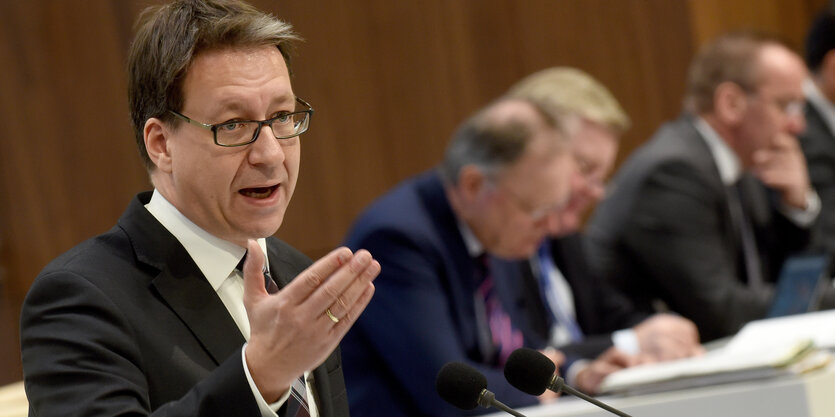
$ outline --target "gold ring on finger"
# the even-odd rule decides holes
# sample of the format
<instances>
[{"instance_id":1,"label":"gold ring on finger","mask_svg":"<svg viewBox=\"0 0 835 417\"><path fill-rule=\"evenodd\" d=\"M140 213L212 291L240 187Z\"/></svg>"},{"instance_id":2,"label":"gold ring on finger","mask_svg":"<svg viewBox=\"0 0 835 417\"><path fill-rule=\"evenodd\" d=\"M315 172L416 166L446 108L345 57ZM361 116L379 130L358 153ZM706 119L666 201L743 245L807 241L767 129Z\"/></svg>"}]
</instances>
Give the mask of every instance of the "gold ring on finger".
<instances>
[{"instance_id":1,"label":"gold ring on finger","mask_svg":"<svg viewBox=\"0 0 835 417\"><path fill-rule=\"evenodd\" d=\"M341 320L335 316L330 310L331 309L326 309L326 312L325 312L328 318L334 323L337 323Z\"/></svg>"}]
</instances>

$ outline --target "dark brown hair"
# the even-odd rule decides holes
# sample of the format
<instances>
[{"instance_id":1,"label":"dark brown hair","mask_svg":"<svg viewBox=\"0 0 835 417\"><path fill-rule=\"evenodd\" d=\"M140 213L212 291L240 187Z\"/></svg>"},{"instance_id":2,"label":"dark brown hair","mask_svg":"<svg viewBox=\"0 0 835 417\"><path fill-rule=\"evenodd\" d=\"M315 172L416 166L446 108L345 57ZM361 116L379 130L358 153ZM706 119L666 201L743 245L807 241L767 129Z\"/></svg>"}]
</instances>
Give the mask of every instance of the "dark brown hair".
<instances>
[{"instance_id":1,"label":"dark brown hair","mask_svg":"<svg viewBox=\"0 0 835 417\"><path fill-rule=\"evenodd\" d=\"M767 45L776 45L787 47L785 43L775 36L763 33L750 31L739 31L722 35L702 48L691 63L689 70L685 103L685 109L695 113L701 113L713 110L714 93L717 87L724 82L732 82L738 85L746 92L755 92L760 82L760 64L759 56L763 47Z\"/></svg>"},{"instance_id":2,"label":"dark brown hair","mask_svg":"<svg viewBox=\"0 0 835 417\"><path fill-rule=\"evenodd\" d=\"M147 169L151 170L154 166L145 149L143 132L145 123L149 118L157 118L170 123L177 123L167 110L179 111L183 104L182 82L191 63L199 52L222 47L276 45L290 69L290 55L295 41L299 40L291 25L238 0L179 0L168 4L149 7L138 18L136 34L129 50L128 65L128 93L131 121L140 155Z\"/></svg>"}]
</instances>

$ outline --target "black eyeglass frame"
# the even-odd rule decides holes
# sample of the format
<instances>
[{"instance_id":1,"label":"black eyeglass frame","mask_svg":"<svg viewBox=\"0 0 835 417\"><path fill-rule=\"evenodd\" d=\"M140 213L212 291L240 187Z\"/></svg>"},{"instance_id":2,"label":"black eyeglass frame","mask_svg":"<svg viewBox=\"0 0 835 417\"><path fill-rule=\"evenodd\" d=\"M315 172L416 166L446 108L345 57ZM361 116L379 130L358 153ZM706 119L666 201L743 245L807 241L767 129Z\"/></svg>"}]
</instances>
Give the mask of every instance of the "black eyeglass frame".
<instances>
[{"instance_id":1,"label":"black eyeglass frame","mask_svg":"<svg viewBox=\"0 0 835 417\"><path fill-rule=\"evenodd\" d=\"M244 146L252 143L257 140L261 131L265 125L269 127L276 139L289 139L300 135L308 130L314 110L311 105L299 97L294 100L308 108L304 110L280 114L272 118L264 120L238 120L214 124L207 124L192 119L174 110L169 110L169 112L190 124L213 131L213 140L216 145L223 147L235 147ZM217 131L219 127L236 123L257 123L258 127L254 132L253 137L248 141L237 144L222 144L218 142L217 135ZM306 114L305 119L303 121L303 129L290 135L277 135L271 124L280 118L291 117L298 114Z\"/></svg>"}]
</instances>

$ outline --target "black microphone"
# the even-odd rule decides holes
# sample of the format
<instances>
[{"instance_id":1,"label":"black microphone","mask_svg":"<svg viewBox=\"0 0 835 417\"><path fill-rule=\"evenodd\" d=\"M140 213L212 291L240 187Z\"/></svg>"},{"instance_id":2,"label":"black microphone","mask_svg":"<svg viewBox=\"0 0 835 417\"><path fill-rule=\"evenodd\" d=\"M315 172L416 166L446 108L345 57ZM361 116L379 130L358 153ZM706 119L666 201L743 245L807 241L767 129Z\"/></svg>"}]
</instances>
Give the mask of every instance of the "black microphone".
<instances>
[{"instance_id":1,"label":"black microphone","mask_svg":"<svg viewBox=\"0 0 835 417\"><path fill-rule=\"evenodd\" d=\"M458 408L466 410L474 409L479 405L485 408L494 407L517 417L526 417L495 399L495 394L487 389L487 378L477 370L470 366L460 362L449 362L442 367L436 378L436 389L438 393L444 400Z\"/></svg>"},{"instance_id":2,"label":"black microphone","mask_svg":"<svg viewBox=\"0 0 835 417\"><path fill-rule=\"evenodd\" d=\"M558 393L565 392L580 398L616 415L624 417L632 417L627 414L603 403L567 385L562 377L557 375L555 364L547 357L538 351L527 348L520 348L511 353L506 363L504 374L508 382L519 390L532 395L540 395L547 389Z\"/></svg>"}]
</instances>

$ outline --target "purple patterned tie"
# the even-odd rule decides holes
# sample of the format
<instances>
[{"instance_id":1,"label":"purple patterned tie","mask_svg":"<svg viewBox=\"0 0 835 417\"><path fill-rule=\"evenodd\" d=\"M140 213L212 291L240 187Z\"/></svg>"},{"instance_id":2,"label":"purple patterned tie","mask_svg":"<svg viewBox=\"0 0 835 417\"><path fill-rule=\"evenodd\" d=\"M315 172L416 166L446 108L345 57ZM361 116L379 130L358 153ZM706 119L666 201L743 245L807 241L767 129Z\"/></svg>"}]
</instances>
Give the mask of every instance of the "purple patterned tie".
<instances>
[{"instance_id":1,"label":"purple patterned tie","mask_svg":"<svg viewBox=\"0 0 835 417\"><path fill-rule=\"evenodd\" d=\"M522 333L513 327L510 317L504 310L499 297L495 289L493 278L489 270L489 259L485 254L475 258L479 264L477 269L483 278L476 291L484 302L484 313L491 336L491 341L494 348L494 352L497 356L497 364L503 367L507 359L513 351L523 346L524 340Z\"/></svg>"}]
</instances>

